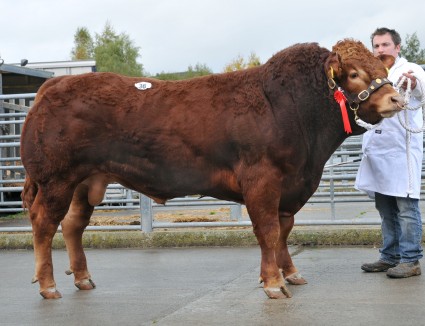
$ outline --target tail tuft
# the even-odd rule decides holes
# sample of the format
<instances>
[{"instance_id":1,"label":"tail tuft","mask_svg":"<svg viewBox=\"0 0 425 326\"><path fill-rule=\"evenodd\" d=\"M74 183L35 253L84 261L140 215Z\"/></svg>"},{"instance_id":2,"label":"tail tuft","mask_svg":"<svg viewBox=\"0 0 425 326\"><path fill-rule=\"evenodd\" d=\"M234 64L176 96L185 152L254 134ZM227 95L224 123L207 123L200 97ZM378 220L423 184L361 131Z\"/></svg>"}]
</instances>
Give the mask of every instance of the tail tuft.
<instances>
[{"instance_id":1,"label":"tail tuft","mask_svg":"<svg viewBox=\"0 0 425 326\"><path fill-rule=\"evenodd\" d=\"M22 193L21 192L21 196L23 203L23 208L26 209L30 209L32 205L33 204L38 191L38 187L36 183L32 182L32 181L28 175L27 175L25 179L25 181Z\"/></svg>"}]
</instances>

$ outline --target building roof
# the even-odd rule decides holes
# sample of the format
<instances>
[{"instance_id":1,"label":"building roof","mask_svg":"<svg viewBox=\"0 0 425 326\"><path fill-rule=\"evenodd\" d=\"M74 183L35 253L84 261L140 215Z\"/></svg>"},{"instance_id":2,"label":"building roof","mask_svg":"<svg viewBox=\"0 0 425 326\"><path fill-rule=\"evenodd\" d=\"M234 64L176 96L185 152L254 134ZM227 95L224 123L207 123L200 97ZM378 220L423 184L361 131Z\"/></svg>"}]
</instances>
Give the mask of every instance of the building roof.
<instances>
[{"instance_id":1,"label":"building roof","mask_svg":"<svg viewBox=\"0 0 425 326\"><path fill-rule=\"evenodd\" d=\"M89 59L91 60L81 60L61 61L39 62L31 62L26 65L26 67L46 70L58 68L63 68L84 67L91 67L96 66L96 62L97 61Z\"/></svg>"},{"instance_id":2,"label":"building roof","mask_svg":"<svg viewBox=\"0 0 425 326\"><path fill-rule=\"evenodd\" d=\"M51 72L33 69L16 65L5 64L0 61L0 94L11 94L32 93L36 93L38 89L45 81L53 76L53 72Z\"/></svg>"},{"instance_id":3,"label":"building roof","mask_svg":"<svg viewBox=\"0 0 425 326\"><path fill-rule=\"evenodd\" d=\"M46 78L44 79L50 78L54 75L53 74L52 72L43 71L15 65L5 64L4 63L0 65L0 73L3 74L7 73L11 73L30 76L42 78Z\"/></svg>"}]
</instances>

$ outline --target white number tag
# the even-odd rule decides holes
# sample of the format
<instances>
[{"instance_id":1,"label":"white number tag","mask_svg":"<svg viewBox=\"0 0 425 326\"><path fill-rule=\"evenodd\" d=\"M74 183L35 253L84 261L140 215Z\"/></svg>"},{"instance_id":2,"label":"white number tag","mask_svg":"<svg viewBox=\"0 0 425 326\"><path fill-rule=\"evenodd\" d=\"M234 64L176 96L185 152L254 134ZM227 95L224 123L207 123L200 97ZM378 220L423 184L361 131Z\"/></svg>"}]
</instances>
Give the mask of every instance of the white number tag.
<instances>
[{"instance_id":1,"label":"white number tag","mask_svg":"<svg viewBox=\"0 0 425 326\"><path fill-rule=\"evenodd\" d=\"M149 82L139 82L134 85L137 89L142 90L146 90L152 88L152 84Z\"/></svg>"}]
</instances>

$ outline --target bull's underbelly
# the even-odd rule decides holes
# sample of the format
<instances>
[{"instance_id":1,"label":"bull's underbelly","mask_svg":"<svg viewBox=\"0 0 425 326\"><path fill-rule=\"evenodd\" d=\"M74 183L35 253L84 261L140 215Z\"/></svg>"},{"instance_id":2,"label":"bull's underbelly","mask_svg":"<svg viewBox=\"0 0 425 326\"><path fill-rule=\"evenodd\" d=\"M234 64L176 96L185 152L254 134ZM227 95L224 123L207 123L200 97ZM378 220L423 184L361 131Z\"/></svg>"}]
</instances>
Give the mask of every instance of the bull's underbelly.
<instances>
[{"instance_id":1,"label":"bull's underbelly","mask_svg":"<svg viewBox=\"0 0 425 326\"><path fill-rule=\"evenodd\" d=\"M106 189L107 184L115 182L151 197L158 203L164 203L169 199L191 195L210 196L220 199L244 203L243 192L241 184L245 181L233 170L215 166L206 162L201 164L198 159L198 165L178 164L151 164L141 165L135 164L133 165L108 162L108 173L98 173L83 181L90 186L90 191L93 203L100 203ZM281 184L282 192L279 209L282 215L289 216L296 214L305 204L315 191L320 180L316 180L303 178L302 180ZM268 189L256 189L265 193Z\"/></svg>"},{"instance_id":2,"label":"bull's underbelly","mask_svg":"<svg viewBox=\"0 0 425 326\"><path fill-rule=\"evenodd\" d=\"M164 203L169 199L191 195L211 196L221 199L239 202L243 202L241 191L234 172L227 169L221 169L206 164L202 164L198 166L180 166L174 162L174 163L135 165L126 163L108 162L107 167L103 167L100 173L98 168L92 169L96 172L82 182L89 186L91 195L93 202L97 202L102 198L108 184L117 182L128 188L144 194L150 197L159 203Z\"/></svg>"}]
</instances>

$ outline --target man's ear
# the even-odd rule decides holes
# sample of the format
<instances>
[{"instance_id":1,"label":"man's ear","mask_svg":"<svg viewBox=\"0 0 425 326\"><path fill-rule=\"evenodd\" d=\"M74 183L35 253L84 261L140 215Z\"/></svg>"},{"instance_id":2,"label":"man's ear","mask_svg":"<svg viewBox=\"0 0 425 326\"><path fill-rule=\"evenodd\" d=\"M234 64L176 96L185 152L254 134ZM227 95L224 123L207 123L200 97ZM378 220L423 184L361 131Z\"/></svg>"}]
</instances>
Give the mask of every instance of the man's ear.
<instances>
[{"instance_id":1,"label":"man's ear","mask_svg":"<svg viewBox=\"0 0 425 326\"><path fill-rule=\"evenodd\" d=\"M331 52L325 62L325 72L328 78L332 79L341 77L342 70L342 66L340 56L335 52Z\"/></svg>"},{"instance_id":2,"label":"man's ear","mask_svg":"<svg viewBox=\"0 0 425 326\"><path fill-rule=\"evenodd\" d=\"M394 56L385 54L382 54L377 57L382 61L384 65L387 69L387 70L391 68L395 62L395 60Z\"/></svg>"}]
</instances>

